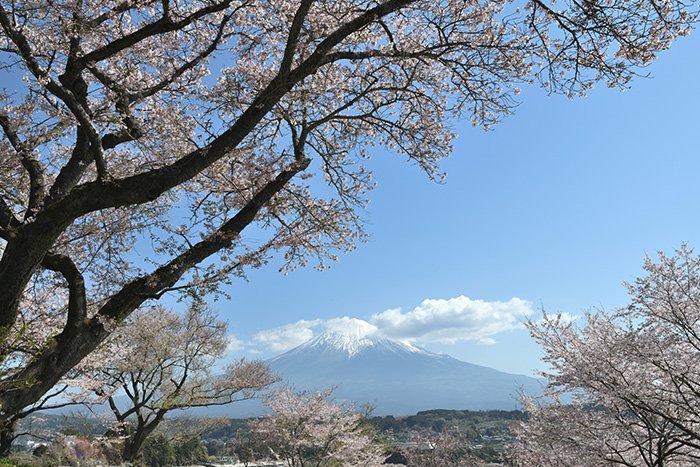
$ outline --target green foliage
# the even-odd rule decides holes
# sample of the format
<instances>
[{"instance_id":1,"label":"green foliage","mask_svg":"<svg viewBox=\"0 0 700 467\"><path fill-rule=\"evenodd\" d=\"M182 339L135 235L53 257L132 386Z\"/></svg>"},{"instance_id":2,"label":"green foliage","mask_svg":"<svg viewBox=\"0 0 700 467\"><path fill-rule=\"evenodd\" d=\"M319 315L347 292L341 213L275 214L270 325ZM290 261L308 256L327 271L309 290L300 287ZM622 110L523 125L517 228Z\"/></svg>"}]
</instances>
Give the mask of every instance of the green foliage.
<instances>
[{"instance_id":1,"label":"green foliage","mask_svg":"<svg viewBox=\"0 0 700 467\"><path fill-rule=\"evenodd\" d=\"M62 434L68 436L79 436L83 435L83 433L75 427L70 426L65 428L64 428L59 432Z\"/></svg>"},{"instance_id":2,"label":"green foliage","mask_svg":"<svg viewBox=\"0 0 700 467\"><path fill-rule=\"evenodd\" d=\"M206 448L199 438L193 437L183 440L173 442L164 433L157 433L147 438L141 449L140 463L152 467L162 467L176 465L190 465L199 464L208 460L208 454Z\"/></svg>"},{"instance_id":3,"label":"green foliage","mask_svg":"<svg viewBox=\"0 0 700 467\"><path fill-rule=\"evenodd\" d=\"M503 453L496 449L492 446L482 446L484 447L476 448L472 449L472 454L485 461L486 462L498 462L502 461L503 457Z\"/></svg>"},{"instance_id":4,"label":"green foliage","mask_svg":"<svg viewBox=\"0 0 700 467\"><path fill-rule=\"evenodd\" d=\"M42 444L38 446L32 451L32 455L39 458L45 455L48 451L48 446Z\"/></svg>"},{"instance_id":5,"label":"green foliage","mask_svg":"<svg viewBox=\"0 0 700 467\"><path fill-rule=\"evenodd\" d=\"M40 466L37 460L27 457L19 455L13 455L10 457L6 457L0 458L0 467L36 467Z\"/></svg>"},{"instance_id":6,"label":"green foliage","mask_svg":"<svg viewBox=\"0 0 700 467\"><path fill-rule=\"evenodd\" d=\"M37 413L20 420L17 431L24 431L50 438L57 433L63 434L65 436L87 436L92 439L101 436L109 429L97 418L84 413L59 414Z\"/></svg>"},{"instance_id":7,"label":"green foliage","mask_svg":"<svg viewBox=\"0 0 700 467\"><path fill-rule=\"evenodd\" d=\"M144 464L150 467L163 467L175 465L176 461L175 450L167 437L162 434L156 434L146 439L141 450L141 458Z\"/></svg>"},{"instance_id":8,"label":"green foliage","mask_svg":"<svg viewBox=\"0 0 700 467\"><path fill-rule=\"evenodd\" d=\"M439 433L451 428L458 427L463 431L471 433L470 437L477 437L479 433L488 430L487 434L491 436L508 434L511 422L524 419L524 413L518 410L510 411L494 410L480 411L436 409L436 410L421 411L414 415L403 417L386 416L382 417L373 417L368 420L377 430L383 433L391 431L397 433L401 432L421 430Z\"/></svg>"},{"instance_id":9,"label":"green foliage","mask_svg":"<svg viewBox=\"0 0 700 467\"><path fill-rule=\"evenodd\" d=\"M245 427L238 430L231 442L229 447L230 453L235 455L241 462L246 463L259 459L268 457L271 449L277 452L280 450L279 446L273 445L260 437L256 436Z\"/></svg>"},{"instance_id":10,"label":"green foliage","mask_svg":"<svg viewBox=\"0 0 700 467\"><path fill-rule=\"evenodd\" d=\"M208 451L199 438L193 437L178 443L173 446L177 465L191 465L207 461L208 457Z\"/></svg>"},{"instance_id":11,"label":"green foliage","mask_svg":"<svg viewBox=\"0 0 700 467\"><path fill-rule=\"evenodd\" d=\"M228 419L226 423L202 434L203 439L233 439L241 430L246 431L248 428L248 421L244 419Z\"/></svg>"}]
</instances>

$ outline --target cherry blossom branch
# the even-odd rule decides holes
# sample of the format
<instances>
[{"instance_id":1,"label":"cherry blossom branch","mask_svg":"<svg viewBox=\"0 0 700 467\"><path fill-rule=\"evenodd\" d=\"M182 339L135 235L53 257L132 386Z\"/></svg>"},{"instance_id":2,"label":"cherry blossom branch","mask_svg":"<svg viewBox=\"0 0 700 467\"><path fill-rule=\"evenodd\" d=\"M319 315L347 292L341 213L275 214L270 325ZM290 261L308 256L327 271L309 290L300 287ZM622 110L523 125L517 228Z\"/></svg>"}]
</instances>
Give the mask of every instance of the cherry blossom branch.
<instances>
[{"instance_id":1,"label":"cherry blossom branch","mask_svg":"<svg viewBox=\"0 0 700 467\"><path fill-rule=\"evenodd\" d=\"M66 393L69 388L69 385L62 385L60 388L44 396L41 401L25 409L15 417L17 420L25 418L33 413L44 410L49 410L62 408L81 404L81 402L71 401L56 403L49 405L50 400L57 398Z\"/></svg>"},{"instance_id":2,"label":"cherry blossom branch","mask_svg":"<svg viewBox=\"0 0 700 467\"><path fill-rule=\"evenodd\" d=\"M27 142L21 141L12 125L8 116L4 114L0 114L0 124L8 140L20 157L23 166L26 170L29 176L30 182L30 191L29 200L26 211L24 215L25 219L32 217L40 208L46 195L45 180L45 170L41 162L32 155L33 147Z\"/></svg>"},{"instance_id":3,"label":"cherry blossom branch","mask_svg":"<svg viewBox=\"0 0 700 467\"><path fill-rule=\"evenodd\" d=\"M16 46L29 70L39 83L54 95L63 101L80 124L90 142L90 151L96 166L99 180L107 179L107 172L100 138L90 119L88 112L72 92L54 80L47 71L43 69L33 55L31 47L25 36L13 26L4 7L0 4L0 24L8 37Z\"/></svg>"},{"instance_id":4,"label":"cherry blossom branch","mask_svg":"<svg viewBox=\"0 0 700 467\"><path fill-rule=\"evenodd\" d=\"M226 37L225 30L234 13L226 15L219 24L216 34L209 46L197 54L193 59L187 60L173 71L168 77L149 87L138 91L130 91L104 73L95 65L87 65L88 70L95 75L102 84L114 91L119 95L118 101L121 105L126 106L139 102L162 91L175 82L187 72L191 70L208 58L212 53L216 51L224 38ZM111 137L107 135L102 139ZM110 145L111 148L116 145Z\"/></svg>"},{"instance_id":5,"label":"cherry blossom branch","mask_svg":"<svg viewBox=\"0 0 700 467\"><path fill-rule=\"evenodd\" d=\"M167 10L163 12L163 16L158 20L143 27L127 35L113 41L106 45L84 55L75 61L75 66L70 70L65 71L68 77L76 76L85 68L89 65L98 63L113 56L126 49L150 37L157 35L182 29L200 19L213 13L221 12L231 5L232 0L225 0L219 3L214 3L198 10L178 21L172 21L168 14Z\"/></svg>"},{"instance_id":6,"label":"cherry blossom branch","mask_svg":"<svg viewBox=\"0 0 700 467\"><path fill-rule=\"evenodd\" d=\"M104 135L101 139L102 144L105 149L111 149L123 143L136 140L144 134L140 124L134 117L130 110L130 106L132 102L129 98L129 92L124 86L110 78L108 75L95 66L87 68L100 82L119 96L116 101L115 105L116 109L122 117L122 121L126 128L115 132Z\"/></svg>"},{"instance_id":7,"label":"cherry blossom branch","mask_svg":"<svg viewBox=\"0 0 700 467\"><path fill-rule=\"evenodd\" d=\"M106 21L110 20L118 14L126 12L138 5L138 2L133 0L126 0L100 15L89 20L84 21L84 27L91 29L95 28Z\"/></svg>"},{"instance_id":8,"label":"cherry blossom branch","mask_svg":"<svg viewBox=\"0 0 700 467\"><path fill-rule=\"evenodd\" d=\"M45 216L53 225L57 218L79 217L89 212L105 208L144 203L155 199L169 189L190 179L221 158L240 143L283 95L296 84L314 72L323 62L326 54L349 35L366 26L379 17L391 13L416 0L390 0L357 16L328 35L308 58L286 76L277 76L259 93L248 109L225 131L205 147L193 151L167 166L125 178L104 183L100 181L87 183L75 189L71 196L45 209Z\"/></svg>"},{"instance_id":9,"label":"cherry blossom branch","mask_svg":"<svg viewBox=\"0 0 700 467\"><path fill-rule=\"evenodd\" d=\"M169 76L156 84L142 90L131 92L104 73L96 66L87 66L91 73L104 85L119 95L116 105L118 111L123 116L122 120L126 128L115 133L106 134L102 138L102 145L104 149L111 149L123 143L138 139L144 134L140 125L128 109L130 105L157 94L175 82L187 72L191 70L208 58L218 48L225 36L225 28L233 16L232 13L225 16L219 25L215 36L208 47L203 50L192 59L186 61L172 72Z\"/></svg>"}]
</instances>

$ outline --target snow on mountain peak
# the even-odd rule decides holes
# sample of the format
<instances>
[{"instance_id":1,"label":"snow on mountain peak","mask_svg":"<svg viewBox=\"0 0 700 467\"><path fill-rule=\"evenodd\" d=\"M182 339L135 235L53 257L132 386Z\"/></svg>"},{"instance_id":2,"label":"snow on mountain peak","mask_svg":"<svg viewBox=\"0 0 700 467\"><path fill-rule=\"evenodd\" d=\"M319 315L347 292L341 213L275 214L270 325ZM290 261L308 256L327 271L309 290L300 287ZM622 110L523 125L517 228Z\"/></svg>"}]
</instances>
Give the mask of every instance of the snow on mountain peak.
<instances>
[{"instance_id":1,"label":"snow on mountain peak","mask_svg":"<svg viewBox=\"0 0 700 467\"><path fill-rule=\"evenodd\" d=\"M329 347L342 352L347 353L348 357L352 357L364 349L370 347L380 344L385 346L398 347L411 352L421 352L420 349L409 344L391 340L384 337L377 327L363 320L345 317L329 320L326 324L326 330L302 346L307 347L315 347L320 346Z\"/></svg>"},{"instance_id":2,"label":"snow on mountain peak","mask_svg":"<svg viewBox=\"0 0 700 467\"><path fill-rule=\"evenodd\" d=\"M348 339L360 339L377 334L378 332L378 328L366 321L360 319L352 318L346 316L339 318L331 319L326 322L326 332L346 337Z\"/></svg>"},{"instance_id":3,"label":"snow on mountain peak","mask_svg":"<svg viewBox=\"0 0 700 467\"><path fill-rule=\"evenodd\" d=\"M326 346L345 352L350 356L354 355L364 348L374 345L376 341L381 339L378 329L373 325L365 321L353 318L345 317L329 320L326 324L326 330L321 334L306 344L313 347L321 345Z\"/></svg>"}]
</instances>

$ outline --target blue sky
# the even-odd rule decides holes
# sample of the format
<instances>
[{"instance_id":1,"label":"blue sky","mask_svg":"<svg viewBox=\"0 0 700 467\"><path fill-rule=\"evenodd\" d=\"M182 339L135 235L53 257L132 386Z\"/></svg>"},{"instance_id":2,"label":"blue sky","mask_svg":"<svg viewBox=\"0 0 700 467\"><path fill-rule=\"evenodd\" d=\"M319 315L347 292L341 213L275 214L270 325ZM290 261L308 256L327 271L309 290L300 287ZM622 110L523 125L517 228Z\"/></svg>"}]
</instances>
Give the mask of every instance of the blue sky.
<instances>
[{"instance_id":1,"label":"blue sky","mask_svg":"<svg viewBox=\"0 0 700 467\"><path fill-rule=\"evenodd\" d=\"M379 183L364 214L371 239L323 273L308 268L282 276L273 265L250 273L248 282L238 282L228 290L233 299L213 303L242 345L234 354L268 356L283 344L260 340L260 335L285 337L268 331L303 320L311 321L285 329L307 329L306 334L323 330L322 321L344 316L367 320L386 310L400 308L403 316L428 299L449 299L464 296L483 301L481 313L488 313L490 302L507 302L515 297L530 303L534 314L543 306L548 312L567 312L575 315L591 307L613 308L625 304L626 294L622 283L640 274L644 255L675 248L683 241L700 248L700 184L699 113L700 105L700 36L682 38L646 70L654 76L650 79L637 79L625 93L603 87L592 90L588 97L570 100L562 96L547 96L542 88L524 88L516 112L487 133L464 122L453 123L458 137L455 153L442 165L449 175L445 184L431 183L421 171L395 155L376 154L371 165ZM500 332L481 342L463 339L449 344L434 338L413 341L432 351L449 353L457 358L511 372L528 373L543 367L538 350L525 331L505 321ZM436 315L424 325L450 327L449 319L473 312L469 307ZM469 321L468 327L488 326L491 321L482 317ZM445 308L455 301L433 303Z\"/></svg>"}]
</instances>

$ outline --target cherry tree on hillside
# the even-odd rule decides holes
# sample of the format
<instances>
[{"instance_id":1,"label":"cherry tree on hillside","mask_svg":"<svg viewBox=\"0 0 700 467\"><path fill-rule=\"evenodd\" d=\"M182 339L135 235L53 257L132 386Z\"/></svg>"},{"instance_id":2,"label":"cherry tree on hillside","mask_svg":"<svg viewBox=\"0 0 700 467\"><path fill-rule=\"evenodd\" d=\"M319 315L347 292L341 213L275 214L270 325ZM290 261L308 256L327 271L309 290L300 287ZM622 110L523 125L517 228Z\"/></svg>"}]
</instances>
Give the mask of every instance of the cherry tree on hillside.
<instances>
[{"instance_id":1,"label":"cherry tree on hillside","mask_svg":"<svg viewBox=\"0 0 700 467\"><path fill-rule=\"evenodd\" d=\"M700 457L700 259L685 245L672 256L660 254L657 262L647 259L644 266L647 274L628 286L631 299L630 305L611 313L599 311L586 314L579 322L566 320L558 316L546 316L538 322L528 324L532 335L544 347L546 360L553 370L545 375L549 380L549 395L558 401L565 392L574 396L573 404L541 404L524 397L529 420L517 427L518 441L513 453L520 465L557 465L556 459L567 465L611 464L636 466L698 465Z\"/></svg>"},{"instance_id":2,"label":"cherry tree on hillside","mask_svg":"<svg viewBox=\"0 0 700 467\"><path fill-rule=\"evenodd\" d=\"M373 179L363 163L376 145L403 155L434 178L441 178L438 161L451 151L450 117L462 117L487 127L511 111L518 85L539 80L549 91L578 96L599 80L612 87L626 87L630 79L678 36L689 33L695 15L693 1L590 2L422 0L126 0L60 0L45 2L0 2L0 60L7 86L0 96L1 157L0 162L0 422L3 432L13 430L13 416L40 400L77 363L101 344L132 312L176 289L202 295L280 252L286 269L313 262L318 268L365 236L355 209L364 206ZM60 305L51 309L32 295L34 290L45 291ZM9 344L20 339L32 340L31 350Z\"/></svg>"},{"instance_id":3,"label":"cherry tree on hillside","mask_svg":"<svg viewBox=\"0 0 700 467\"><path fill-rule=\"evenodd\" d=\"M172 410L196 407L223 405L250 398L276 380L263 362L241 360L228 365L218 375L215 364L225 353L228 342L225 323L217 320L209 310L195 303L183 317L160 307L153 310L143 310L132 316L126 325L115 331L103 348L92 354L78 366L84 377L74 382L88 389L98 387L100 392L109 394L107 401L115 419L116 431L126 435L122 456L125 461L135 460L144 441ZM127 399L126 405L118 403L123 399Z\"/></svg>"},{"instance_id":4,"label":"cherry tree on hillside","mask_svg":"<svg viewBox=\"0 0 700 467\"><path fill-rule=\"evenodd\" d=\"M288 387L271 392L265 399L266 404L273 412L250 423L253 437L266 446L271 455L283 460L291 467L318 467L330 465L371 467L382 465L386 457L381 446L375 441L372 428L365 422L365 415L356 411L355 407L341 405L329 400L333 390L317 391L312 393L291 391Z\"/></svg>"}]
</instances>

